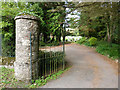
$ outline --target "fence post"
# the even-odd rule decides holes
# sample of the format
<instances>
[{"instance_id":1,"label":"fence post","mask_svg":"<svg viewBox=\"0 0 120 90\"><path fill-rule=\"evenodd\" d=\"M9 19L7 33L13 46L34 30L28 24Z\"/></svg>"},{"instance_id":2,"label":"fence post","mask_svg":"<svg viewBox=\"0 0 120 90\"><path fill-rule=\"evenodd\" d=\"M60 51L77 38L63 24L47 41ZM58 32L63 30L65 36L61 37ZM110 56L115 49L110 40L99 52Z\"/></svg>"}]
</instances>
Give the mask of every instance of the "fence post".
<instances>
[{"instance_id":1,"label":"fence post","mask_svg":"<svg viewBox=\"0 0 120 90\"><path fill-rule=\"evenodd\" d=\"M30 33L30 69L31 81L31 85L32 83L32 49L31 36L31 31Z\"/></svg>"},{"instance_id":2,"label":"fence post","mask_svg":"<svg viewBox=\"0 0 120 90\"><path fill-rule=\"evenodd\" d=\"M32 62L38 59L38 48L39 50L38 41L38 20L40 20L36 17L29 15L19 15L21 16L17 16L15 17L16 25L16 60L14 64L15 74L15 76L17 80L26 81L30 82L32 77L33 77L33 73L35 74L34 70L35 66ZM35 40L32 39L34 38Z\"/></svg>"}]
</instances>

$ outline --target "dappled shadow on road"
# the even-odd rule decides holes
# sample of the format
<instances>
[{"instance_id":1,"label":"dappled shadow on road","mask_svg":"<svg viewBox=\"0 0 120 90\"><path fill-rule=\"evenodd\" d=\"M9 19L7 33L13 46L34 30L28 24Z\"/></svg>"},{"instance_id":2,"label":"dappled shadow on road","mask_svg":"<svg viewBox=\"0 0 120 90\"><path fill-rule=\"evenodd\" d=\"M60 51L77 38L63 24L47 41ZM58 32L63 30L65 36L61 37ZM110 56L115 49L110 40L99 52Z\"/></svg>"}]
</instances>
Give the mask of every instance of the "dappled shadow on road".
<instances>
[{"instance_id":1,"label":"dappled shadow on road","mask_svg":"<svg viewBox=\"0 0 120 90\"><path fill-rule=\"evenodd\" d=\"M65 69L73 66L73 64L71 62L70 63L66 57L65 60Z\"/></svg>"}]
</instances>

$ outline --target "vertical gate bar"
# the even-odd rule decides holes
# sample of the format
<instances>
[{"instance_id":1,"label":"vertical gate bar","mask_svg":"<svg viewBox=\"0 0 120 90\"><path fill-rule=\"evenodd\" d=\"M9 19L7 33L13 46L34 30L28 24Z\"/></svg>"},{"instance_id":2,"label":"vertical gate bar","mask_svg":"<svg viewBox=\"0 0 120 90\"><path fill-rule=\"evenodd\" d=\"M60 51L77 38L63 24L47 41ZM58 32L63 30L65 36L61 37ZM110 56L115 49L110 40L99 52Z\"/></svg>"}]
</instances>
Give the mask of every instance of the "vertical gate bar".
<instances>
[{"instance_id":1,"label":"vertical gate bar","mask_svg":"<svg viewBox=\"0 0 120 90\"><path fill-rule=\"evenodd\" d=\"M38 80L38 57L37 55L36 67L36 77ZM38 41L38 35L35 35L35 41L36 39L38 43L39 39ZM37 49L37 53L38 55L38 51ZM40 43L36 44L39 45L39 44ZM37 45L37 47L38 47L38 46Z\"/></svg>"},{"instance_id":2,"label":"vertical gate bar","mask_svg":"<svg viewBox=\"0 0 120 90\"><path fill-rule=\"evenodd\" d=\"M36 65L37 61L35 61L34 65L35 63L35 69L34 67L35 71L35 81L37 77L37 63ZM34 43L35 43L35 36L34 38ZM36 44L34 44L32 44L34 45ZM35 46L33 46L33 47L34 47Z\"/></svg>"},{"instance_id":3,"label":"vertical gate bar","mask_svg":"<svg viewBox=\"0 0 120 90\"><path fill-rule=\"evenodd\" d=\"M54 57L55 55L54 54L56 54L54 53L54 47L53 46L52 75L54 73ZM55 45L54 45L55 46Z\"/></svg>"},{"instance_id":4,"label":"vertical gate bar","mask_svg":"<svg viewBox=\"0 0 120 90\"><path fill-rule=\"evenodd\" d=\"M43 73L42 71L44 77L44 65L45 57L44 59L45 54L44 52L43 59Z\"/></svg>"},{"instance_id":5,"label":"vertical gate bar","mask_svg":"<svg viewBox=\"0 0 120 90\"><path fill-rule=\"evenodd\" d=\"M45 76L45 59L46 61L45 57L46 53L45 52L44 59L44 78Z\"/></svg>"},{"instance_id":6,"label":"vertical gate bar","mask_svg":"<svg viewBox=\"0 0 120 90\"><path fill-rule=\"evenodd\" d=\"M63 69L63 71L65 67L64 66L64 58L65 50L65 46L64 45L65 41L64 40L66 39L63 39ZM64 25L63 32L63 38L65 37L65 27Z\"/></svg>"},{"instance_id":7,"label":"vertical gate bar","mask_svg":"<svg viewBox=\"0 0 120 90\"><path fill-rule=\"evenodd\" d=\"M59 57L57 53L56 64L56 73L57 71L57 60Z\"/></svg>"},{"instance_id":8,"label":"vertical gate bar","mask_svg":"<svg viewBox=\"0 0 120 90\"><path fill-rule=\"evenodd\" d=\"M38 68L39 56L39 33L37 36L38 48L37 54L38 52L37 61L37 80L38 78Z\"/></svg>"},{"instance_id":9,"label":"vertical gate bar","mask_svg":"<svg viewBox=\"0 0 120 90\"><path fill-rule=\"evenodd\" d=\"M46 68L47 66L47 77L50 73L50 68L49 70L50 64L50 50L49 48L49 53L47 57L48 58Z\"/></svg>"},{"instance_id":10,"label":"vertical gate bar","mask_svg":"<svg viewBox=\"0 0 120 90\"><path fill-rule=\"evenodd\" d=\"M31 31L30 33L30 69L31 81L31 85L32 83L32 52L31 39Z\"/></svg>"},{"instance_id":11,"label":"vertical gate bar","mask_svg":"<svg viewBox=\"0 0 120 90\"><path fill-rule=\"evenodd\" d=\"M57 63L58 65L57 61L59 60L57 60L59 57L58 53L57 55L56 62L56 73L57 71Z\"/></svg>"},{"instance_id":12,"label":"vertical gate bar","mask_svg":"<svg viewBox=\"0 0 120 90\"><path fill-rule=\"evenodd\" d=\"M54 66L53 70L55 74L55 65L56 53L54 53L54 63L53 68Z\"/></svg>"},{"instance_id":13,"label":"vertical gate bar","mask_svg":"<svg viewBox=\"0 0 120 90\"><path fill-rule=\"evenodd\" d=\"M34 65L35 63L35 81L37 78L37 61L35 61Z\"/></svg>"},{"instance_id":14,"label":"vertical gate bar","mask_svg":"<svg viewBox=\"0 0 120 90\"><path fill-rule=\"evenodd\" d=\"M44 61L43 63L44 59L44 56L43 58L44 54L44 52L42 56L41 55L42 58L41 63L42 67L41 78L44 74L43 75L44 70Z\"/></svg>"},{"instance_id":15,"label":"vertical gate bar","mask_svg":"<svg viewBox=\"0 0 120 90\"><path fill-rule=\"evenodd\" d=\"M52 59L51 54L51 45L50 48L50 76L51 74L51 57Z\"/></svg>"},{"instance_id":16,"label":"vertical gate bar","mask_svg":"<svg viewBox=\"0 0 120 90\"><path fill-rule=\"evenodd\" d=\"M35 71L35 81L37 77L37 68L36 67L37 67L36 63L38 62L36 60L35 64L35 69L34 67Z\"/></svg>"},{"instance_id":17,"label":"vertical gate bar","mask_svg":"<svg viewBox=\"0 0 120 90\"><path fill-rule=\"evenodd\" d=\"M46 59L47 61L46 53L45 55L45 78L46 76Z\"/></svg>"},{"instance_id":18,"label":"vertical gate bar","mask_svg":"<svg viewBox=\"0 0 120 90\"><path fill-rule=\"evenodd\" d=\"M54 68L55 70L54 66L55 68L55 43L54 45L54 54L53 65L53 74L54 72Z\"/></svg>"},{"instance_id":19,"label":"vertical gate bar","mask_svg":"<svg viewBox=\"0 0 120 90\"><path fill-rule=\"evenodd\" d=\"M50 60L50 76L51 74L51 58Z\"/></svg>"},{"instance_id":20,"label":"vertical gate bar","mask_svg":"<svg viewBox=\"0 0 120 90\"><path fill-rule=\"evenodd\" d=\"M53 61L54 57L54 53L53 51L52 58L52 75L53 73Z\"/></svg>"},{"instance_id":21,"label":"vertical gate bar","mask_svg":"<svg viewBox=\"0 0 120 90\"><path fill-rule=\"evenodd\" d=\"M36 78L36 62L34 59L33 61L35 61L33 64L33 69L34 71L33 70L34 76L34 82ZM34 34L33 41L33 48L35 44L35 36Z\"/></svg>"},{"instance_id":22,"label":"vertical gate bar","mask_svg":"<svg viewBox=\"0 0 120 90\"><path fill-rule=\"evenodd\" d=\"M56 62L58 57L56 52L55 64L55 73L56 71L56 65L57 67L56 63L57 64Z\"/></svg>"},{"instance_id":23,"label":"vertical gate bar","mask_svg":"<svg viewBox=\"0 0 120 90\"><path fill-rule=\"evenodd\" d=\"M56 58L56 54L55 52L54 64L54 74L55 72L55 67L56 61L55 63Z\"/></svg>"},{"instance_id":24,"label":"vertical gate bar","mask_svg":"<svg viewBox=\"0 0 120 90\"><path fill-rule=\"evenodd\" d=\"M38 78L38 61L36 62L37 64L37 80Z\"/></svg>"},{"instance_id":25,"label":"vertical gate bar","mask_svg":"<svg viewBox=\"0 0 120 90\"><path fill-rule=\"evenodd\" d=\"M39 55L39 43L40 35L39 37L40 34L40 30L37 36L38 42L38 53L37 51L38 55L38 57L37 61L38 59L37 64L37 78L39 78L39 58L40 60ZM40 28L39 27L39 29L40 29Z\"/></svg>"}]
</instances>

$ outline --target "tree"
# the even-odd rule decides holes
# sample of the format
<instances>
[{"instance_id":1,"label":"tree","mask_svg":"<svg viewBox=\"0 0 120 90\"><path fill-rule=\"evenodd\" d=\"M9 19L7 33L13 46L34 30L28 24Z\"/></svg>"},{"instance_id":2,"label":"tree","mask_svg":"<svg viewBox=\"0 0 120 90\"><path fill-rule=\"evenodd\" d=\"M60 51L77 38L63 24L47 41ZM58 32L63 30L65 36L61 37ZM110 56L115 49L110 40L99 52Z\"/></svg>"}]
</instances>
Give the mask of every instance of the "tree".
<instances>
[{"instance_id":1,"label":"tree","mask_svg":"<svg viewBox=\"0 0 120 90\"><path fill-rule=\"evenodd\" d=\"M25 6L25 3L19 3L17 7L17 3L15 2L0 2L2 3L1 7L0 14L2 18L2 22L1 20L0 25L2 27L0 27L2 31L2 55L5 56L15 56L15 25L14 18L17 14L18 13L20 12L18 11L22 11Z\"/></svg>"},{"instance_id":2,"label":"tree","mask_svg":"<svg viewBox=\"0 0 120 90\"><path fill-rule=\"evenodd\" d=\"M15 56L15 22L14 20L15 16L20 15L24 13L30 14L36 16L40 18L41 22L39 24L40 29L40 33L43 33L44 37L44 41L47 42L50 40L50 33L55 34L53 35L57 36L57 37L56 41L57 40L60 40L61 33L60 35L61 28L60 30L61 26L61 21L64 19L60 17L64 15L61 14L61 11L59 12L60 7L64 4L63 3L57 2L51 3L53 2L0 2L2 3L0 11L0 15L2 16L2 21L0 23L0 27L1 25L0 29L2 32L2 53L3 51L2 55L5 56ZM52 7L57 10L57 12L53 14L53 13L47 11L52 10ZM58 38L59 37L59 39Z\"/></svg>"},{"instance_id":3,"label":"tree","mask_svg":"<svg viewBox=\"0 0 120 90\"><path fill-rule=\"evenodd\" d=\"M80 15L80 19L76 22L79 22L75 24L79 25L79 29L82 31L85 36L89 37L93 36L97 36L98 35L101 40L104 36L104 39L105 39L109 42L112 42L113 41L117 43L117 40L119 40L117 36L118 28L118 20L119 22L118 15L118 10L119 6L117 2L97 2L91 3L83 2L85 3L78 4L78 6L76 7L80 6L84 6L82 8L75 8L81 13ZM99 36L99 35L103 35L103 36ZM95 5L92 5L93 4Z\"/></svg>"}]
</instances>

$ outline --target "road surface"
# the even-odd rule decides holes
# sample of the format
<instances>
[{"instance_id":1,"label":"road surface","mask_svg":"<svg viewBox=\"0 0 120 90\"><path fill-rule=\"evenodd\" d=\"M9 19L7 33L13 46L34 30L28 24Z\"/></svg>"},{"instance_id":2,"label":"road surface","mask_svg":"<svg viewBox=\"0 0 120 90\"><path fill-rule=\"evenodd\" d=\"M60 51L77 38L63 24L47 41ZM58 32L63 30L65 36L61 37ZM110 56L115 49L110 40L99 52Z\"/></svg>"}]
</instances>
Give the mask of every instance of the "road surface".
<instances>
[{"instance_id":1,"label":"road surface","mask_svg":"<svg viewBox=\"0 0 120 90\"><path fill-rule=\"evenodd\" d=\"M41 87L42 88L118 88L118 72L117 68L114 67L114 65L105 60L105 58L101 56L97 53L96 53L95 49L93 49L83 46L75 44L65 45L66 51L66 60L72 67L67 71L63 73L59 79L55 80L53 80L49 81L46 85Z\"/></svg>"}]
</instances>

